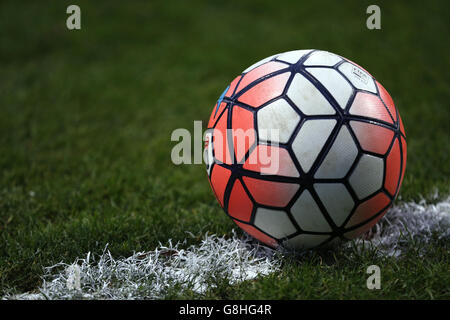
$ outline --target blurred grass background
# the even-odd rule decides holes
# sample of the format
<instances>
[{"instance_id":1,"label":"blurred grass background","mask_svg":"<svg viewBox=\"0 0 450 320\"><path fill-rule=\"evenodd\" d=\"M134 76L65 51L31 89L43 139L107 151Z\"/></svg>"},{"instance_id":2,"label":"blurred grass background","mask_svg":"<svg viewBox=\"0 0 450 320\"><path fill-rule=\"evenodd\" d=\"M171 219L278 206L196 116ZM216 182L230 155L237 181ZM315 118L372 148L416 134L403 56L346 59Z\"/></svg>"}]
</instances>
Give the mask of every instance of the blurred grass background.
<instances>
[{"instance_id":1,"label":"blurred grass background","mask_svg":"<svg viewBox=\"0 0 450 320\"><path fill-rule=\"evenodd\" d=\"M216 99L231 80L250 64L275 53L297 49L317 48L330 51L348 58L363 66L384 85L393 97L405 124L408 147L408 161L406 175L400 195L402 200L418 200L437 192L443 196L449 193L450 160L449 123L450 11L446 1L290 1L276 2L212 1L195 1L110 1L101 3L90 1L1 1L0 9L0 292L32 290L39 285L43 267L62 261L70 261L89 251L100 252L107 243L115 255L129 255L132 251L149 250L168 239L183 240L187 230L199 235L205 232L228 234L233 225L217 205L202 165L174 166L170 159L170 133L177 128L193 129L193 120L203 120L205 125ZM449 295L441 283L430 275L405 291L411 296L425 294L418 288L429 282L435 296ZM433 259L424 262L423 269L448 270L448 252L445 242ZM81 7L81 30L69 31L66 27L66 7L74 3ZM381 6L381 30L368 30L366 9L371 3ZM332 286L355 265L349 264L347 268L315 271ZM244 287L223 295L218 290L210 297L244 297L257 289ZM289 294L288 280L275 297L303 297ZM314 297L340 295L337 286L333 294L325 290L309 293ZM281 280L269 278L261 282L260 289ZM394 296L403 289L396 287L384 294ZM352 290L343 290L343 297L352 297Z\"/></svg>"}]
</instances>

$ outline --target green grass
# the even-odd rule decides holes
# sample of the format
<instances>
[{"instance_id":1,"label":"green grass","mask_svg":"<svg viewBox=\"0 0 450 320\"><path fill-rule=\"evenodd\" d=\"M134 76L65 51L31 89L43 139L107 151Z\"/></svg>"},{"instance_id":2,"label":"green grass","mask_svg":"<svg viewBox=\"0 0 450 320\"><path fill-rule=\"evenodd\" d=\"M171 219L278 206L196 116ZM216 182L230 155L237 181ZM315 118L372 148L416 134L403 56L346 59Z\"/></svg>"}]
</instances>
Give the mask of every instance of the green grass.
<instances>
[{"instance_id":1,"label":"green grass","mask_svg":"<svg viewBox=\"0 0 450 320\"><path fill-rule=\"evenodd\" d=\"M233 225L216 203L202 165L176 166L170 162L171 131L181 127L193 130L193 120L207 121L214 103L226 85L249 64L274 53L303 48L325 49L349 58L368 69L391 93L404 121L408 140L408 165L401 193L402 200L417 200L438 190L443 196L450 192L449 87L450 50L448 40L450 15L445 2L379 2L382 12L382 30L369 31L365 26L367 1L262 2L258 5L235 1L163 1L109 2L77 1L82 11L82 31L68 31L65 26L66 7L74 2L1 1L0 6L0 294L8 291L23 292L39 287L43 267L62 261L71 261L89 251L100 253L107 243L114 256L126 256L135 251L152 249L160 242L184 240L187 232L229 234ZM303 261L285 261L282 272L260 280L212 290L205 297L215 298L448 298L448 243L435 242L422 260L412 253L400 260L363 255L349 257L338 255L326 264L318 252ZM370 291L365 288L366 267L372 264L383 264L383 291Z\"/></svg>"}]
</instances>

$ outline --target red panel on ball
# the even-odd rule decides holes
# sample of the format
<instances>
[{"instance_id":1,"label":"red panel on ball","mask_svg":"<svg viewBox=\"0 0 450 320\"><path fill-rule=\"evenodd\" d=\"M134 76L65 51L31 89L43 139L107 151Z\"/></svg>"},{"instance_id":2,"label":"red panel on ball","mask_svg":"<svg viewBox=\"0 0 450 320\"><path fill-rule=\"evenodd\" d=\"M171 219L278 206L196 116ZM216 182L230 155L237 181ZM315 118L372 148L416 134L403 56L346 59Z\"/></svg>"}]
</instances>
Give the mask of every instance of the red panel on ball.
<instances>
[{"instance_id":1,"label":"red panel on ball","mask_svg":"<svg viewBox=\"0 0 450 320\"><path fill-rule=\"evenodd\" d=\"M299 173L294 164L291 157L286 149L273 146L262 145L258 145L252 152L251 154L244 164L242 168L249 170L259 172L263 174L270 175L278 175L285 176L298 177ZM276 153L278 153L276 157Z\"/></svg>"},{"instance_id":2,"label":"red panel on ball","mask_svg":"<svg viewBox=\"0 0 450 320\"><path fill-rule=\"evenodd\" d=\"M288 67L287 65L282 63L276 62L268 62L252 70L246 74L244 76L238 87L237 92L241 90L254 81L264 76L274 72Z\"/></svg>"},{"instance_id":3,"label":"red panel on ball","mask_svg":"<svg viewBox=\"0 0 450 320\"><path fill-rule=\"evenodd\" d=\"M350 114L368 117L381 120L386 122L393 123L392 119L389 113L384 105L378 96L368 93L358 92L354 100L350 109Z\"/></svg>"},{"instance_id":4,"label":"red panel on ball","mask_svg":"<svg viewBox=\"0 0 450 320\"><path fill-rule=\"evenodd\" d=\"M216 197L220 203L223 208L224 206L224 196L225 190L231 174L231 171L216 164L213 168L211 176L211 184L215 193Z\"/></svg>"},{"instance_id":5,"label":"red panel on ball","mask_svg":"<svg viewBox=\"0 0 450 320\"><path fill-rule=\"evenodd\" d=\"M287 72L267 79L257 84L244 93L243 95L239 97L239 101L256 108L260 106L268 101L281 95L285 87L287 81L291 73Z\"/></svg>"},{"instance_id":6,"label":"red panel on ball","mask_svg":"<svg viewBox=\"0 0 450 320\"><path fill-rule=\"evenodd\" d=\"M239 227L251 236L260 241L270 246L275 248L278 246L278 242L274 239L265 234L254 227L250 225L239 222L235 220L233 220Z\"/></svg>"},{"instance_id":7,"label":"red panel on ball","mask_svg":"<svg viewBox=\"0 0 450 320\"><path fill-rule=\"evenodd\" d=\"M241 78L241 76L238 76L232 81L226 93L225 94L226 97L230 97L232 96L235 89Z\"/></svg>"},{"instance_id":8,"label":"red panel on ball","mask_svg":"<svg viewBox=\"0 0 450 320\"><path fill-rule=\"evenodd\" d=\"M222 102L219 107L219 108L216 113L217 106L217 102L210 117L208 124L208 128L213 128L215 123L222 113L223 109L225 108L227 104L224 102Z\"/></svg>"},{"instance_id":9,"label":"red panel on ball","mask_svg":"<svg viewBox=\"0 0 450 320\"><path fill-rule=\"evenodd\" d=\"M256 141L254 126L254 120L253 113L250 111L234 105L232 113L233 140L234 147L234 151L236 156L236 160L240 163L249 149Z\"/></svg>"},{"instance_id":10,"label":"red panel on ball","mask_svg":"<svg viewBox=\"0 0 450 320\"><path fill-rule=\"evenodd\" d=\"M286 206L295 194L299 188L299 184L276 182L258 179L247 177L243 177L244 182L256 202L265 205L277 207L282 207Z\"/></svg>"},{"instance_id":11,"label":"red panel on ball","mask_svg":"<svg viewBox=\"0 0 450 320\"><path fill-rule=\"evenodd\" d=\"M383 101L386 105L389 110L390 114L391 114L394 121L397 121L397 115L396 108L395 106L392 98L383 86L378 82L376 82L380 93L380 96Z\"/></svg>"},{"instance_id":12,"label":"red panel on ball","mask_svg":"<svg viewBox=\"0 0 450 320\"><path fill-rule=\"evenodd\" d=\"M229 146L227 132L227 128L228 110L225 110L224 114L221 117L217 123L213 131L213 143L214 157L220 162L228 164L232 164L232 160Z\"/></svg>"},{"instance_id":13,"label":"red panel on ball","mask_svg":"<svg viewBox=\"0 0 450 320\"><path fill-rule=\"evenodd\" d=\"M355 121L351 121L350 124L362 148L366 151L374 152L383 155L386 153L392 141L394 135L394 131L388 129L378 125L364 122Z\"/></svg>"},{"instance_id":14,"label":"red panel on ball","mask_svg":"<svg viewBox=\"0 0 450 320\"><path fill-rule=\"evenodd\" d=\"M374 196L359 205L346 225L347 227L351 227L361 223L368 220L387 206L390 204L390 200L384 193L380 192Z\"/></svg>"},{"instance_id":15,"label":"red panel on ball","mask_svg":"<svg viewBox=\"0 0 450 320\"><path fill-rule=\"evenodd\" d=\"M365 224L360 227L353 230L344 234L344 236L348 239L352 239L357 237L369 231L372 227L376 225L381 218L385 215L388 210L389 209L387 209L377 216L377 217Z\"/></svg>"},{"instance_id":16,"label":"red panel on ball","mask_svg":"<svg viewBox=\"0 0 450 320\"><path fill-rule=\"evenodd\" d=\"M390 194L394 196L396 192L399 179L400 175L400 169L401 157L399 144L398 139L396 139L392 148L387 158L386 163L386 172L385 185L384 185L386 189Z\"/></svg>"},{"instance_id":17,"label":"red panel on ball","mask_svg":"<svg viewBox=\"0 0 450 320\"><path fill-rule=\"evenodd\" d=\"M248 196L241 183L239 180L236 180L232 189L228 206L228 212L230 216L239 220L249 222L251 217L253 206L252 202Z\"/></svg>"}]
</instances>

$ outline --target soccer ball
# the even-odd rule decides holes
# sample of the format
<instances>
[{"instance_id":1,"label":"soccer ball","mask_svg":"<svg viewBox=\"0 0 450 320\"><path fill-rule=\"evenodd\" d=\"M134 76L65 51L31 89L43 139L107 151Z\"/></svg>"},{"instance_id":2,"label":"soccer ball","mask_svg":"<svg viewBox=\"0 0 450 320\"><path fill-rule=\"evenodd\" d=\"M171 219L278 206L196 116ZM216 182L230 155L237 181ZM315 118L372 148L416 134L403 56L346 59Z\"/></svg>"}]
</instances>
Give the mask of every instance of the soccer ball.
<instances>
[{"instance_id":1,"label":"soccer ball","mask_svg":"<svg viewBox=\"0 0 450 320\"><path fill-rule=\"evenodd\" d=\"M386 212L398 194L406 167L406 147L405 132L399 113L387 91L364 69L347 59L329 52L317 50L298 50L275 55L255 63L234 79L221 95L212 112L205 135L204 155L210 184L220 205L238 226L253 237L272 247L283 246L298 249L306 249L324 245L339 239L352 239L368 231Z\"/></svg>"}]
</instances>

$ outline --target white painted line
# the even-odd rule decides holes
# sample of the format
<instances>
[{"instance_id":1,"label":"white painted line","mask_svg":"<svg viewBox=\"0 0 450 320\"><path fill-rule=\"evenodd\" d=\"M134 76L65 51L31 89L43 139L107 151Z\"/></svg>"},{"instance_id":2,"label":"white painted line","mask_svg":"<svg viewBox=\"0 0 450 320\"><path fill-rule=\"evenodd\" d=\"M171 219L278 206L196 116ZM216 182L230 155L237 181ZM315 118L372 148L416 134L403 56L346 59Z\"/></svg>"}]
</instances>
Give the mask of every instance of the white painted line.
<instances>
[{"instance_id":1,"label":"white painted line","mask_svg":"<svg viewBox=\"0 0 450 320\"><path fill-rule=\"evenodd\" d=\"M90 253L70 264L62 263L46 268L42 285L37 292L3 297L3 299L154 299L163 298L171 290L179 290L188 289L201 293L215 286L218 282L225 281L230 285L270 274L280 269L283 253L258 245L248 237L240 238L233 233L231 239L214 235L205 235L200 245L186 247L185 242L173 245L171 241L165 246L161 245L153 251L136 253L127 258L114 259L107 249L96 259L92 258ZM371 236L371 240L355 240L347 244L347 248L356 245L360 248L376 246L380 255L399 257L406 249L410 237L419 242L429 242L433 233L442 238L450 238L450 196L437 204L426 204L424 200L418 203L408 202L395 207L379 222Z\"/></svg>"}]
</instances>

